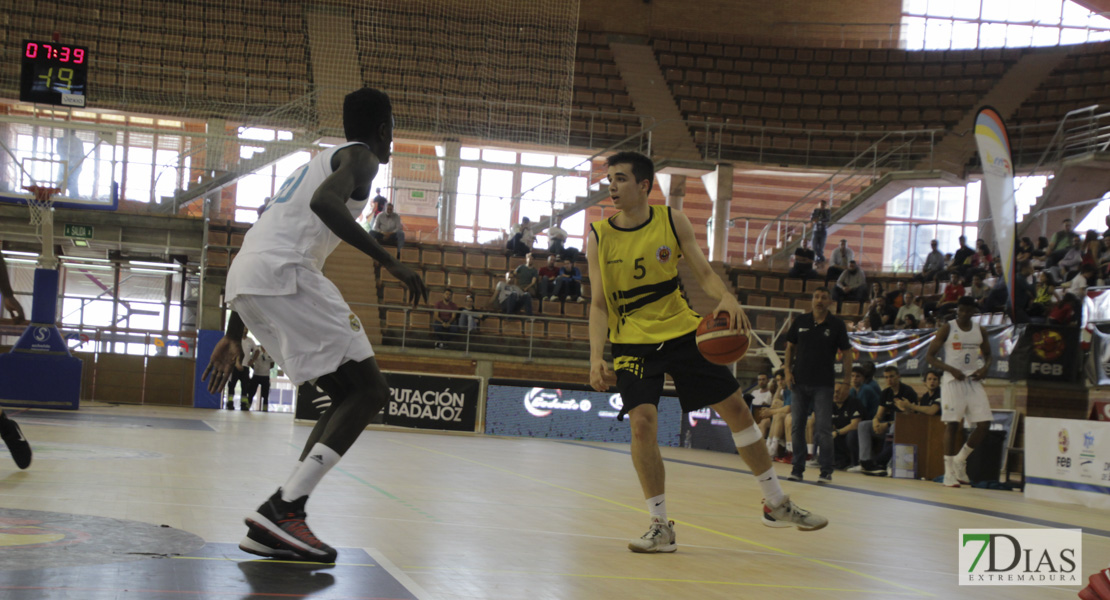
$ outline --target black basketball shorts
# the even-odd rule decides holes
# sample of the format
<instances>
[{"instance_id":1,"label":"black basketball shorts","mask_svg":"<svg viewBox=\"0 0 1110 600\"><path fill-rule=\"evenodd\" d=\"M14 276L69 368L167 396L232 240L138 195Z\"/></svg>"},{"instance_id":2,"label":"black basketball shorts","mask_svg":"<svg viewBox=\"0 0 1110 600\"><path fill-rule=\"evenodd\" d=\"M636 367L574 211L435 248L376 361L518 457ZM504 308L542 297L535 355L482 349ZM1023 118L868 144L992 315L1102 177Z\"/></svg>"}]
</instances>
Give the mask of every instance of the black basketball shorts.
<instances>
[{"instance_id":1,"label":"black basketball shorts","mask_svg":"<svg viewBox=\"0 0 1110 600\"><path fill-rule=\"evenodd\" d=\"M698 350L695 339L695 332L690 333L658 344L613 344L614 368L617 379L617 388L622 398L623 406L617 420L622 420L629 410L642 404L658 405L664 386L665 374L671 374L683 412L691 412L720 402L740 389L740 385L727 367L709 362Z\"/></svg>"}]
</instances>

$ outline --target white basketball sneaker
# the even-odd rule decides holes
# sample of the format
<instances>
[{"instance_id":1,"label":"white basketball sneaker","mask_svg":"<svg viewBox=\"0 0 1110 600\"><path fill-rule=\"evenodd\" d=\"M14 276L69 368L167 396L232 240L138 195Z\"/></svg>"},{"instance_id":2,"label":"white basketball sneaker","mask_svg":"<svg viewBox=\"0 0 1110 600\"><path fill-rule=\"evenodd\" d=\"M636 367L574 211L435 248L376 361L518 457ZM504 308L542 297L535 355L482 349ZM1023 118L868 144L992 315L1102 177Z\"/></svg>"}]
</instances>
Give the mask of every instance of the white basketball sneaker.
<instances>
[{"instance_id":1,"label":"white basketball sneaker","mask_svg":"<svg viewBox=\"0 0 1110 600\"><path fill-rule=\"evenodd\" d=\"M779 506L773 507L764 500L762 521L765 526L779 528L795 526L802 531L814 531L824 528L828 523L827 518L802 509L794 504L787 496Z\"/></svg>"},{"instance_id":2,"label":"white basketball sneaker","mask_svg":"<svg viewBox=\"0 0 1110 600\"><path fill-rule=\"evenodd\" d=\"M673 521L665 521L654 516L649 530L641 537L630 541L628 546L631 551L639 553L668 553L677 551L676 539Z\"/></svg>"}]
</instances>

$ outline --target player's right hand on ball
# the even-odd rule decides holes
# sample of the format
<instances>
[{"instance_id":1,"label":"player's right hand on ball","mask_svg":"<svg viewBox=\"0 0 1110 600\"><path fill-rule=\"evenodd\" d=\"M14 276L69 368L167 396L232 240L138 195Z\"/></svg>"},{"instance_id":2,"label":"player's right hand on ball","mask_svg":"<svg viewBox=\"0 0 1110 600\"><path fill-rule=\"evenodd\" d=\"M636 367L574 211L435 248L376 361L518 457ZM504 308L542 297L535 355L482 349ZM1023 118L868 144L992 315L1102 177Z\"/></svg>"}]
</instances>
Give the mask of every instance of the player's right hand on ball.
<instances>
[{"instance_id":1,"label":"player's right hand on ball","mask_svg":"<svg viewBox=\"0 0 1110 600\"><path fill-rule=\"evenodd\" d=\"M590 379L590 384L596 391L603 392L607 391L610 387L616 384L616 376L604 360L591 362Z\"/></svg>"},{"instance_id":2,"label":"player's right hand on ball","mask_svg":"<svg viewBox=\"0 0 1110 600\"><path fill-rule=\"evenodd\" d=\"M426 285L421 276L407 266L398 261L387 267L390 273L394 276L405 286L409 293L413 306L417 306L422 299L424 303L428 303L428 291Z\"/></svg>"}]
</instances>

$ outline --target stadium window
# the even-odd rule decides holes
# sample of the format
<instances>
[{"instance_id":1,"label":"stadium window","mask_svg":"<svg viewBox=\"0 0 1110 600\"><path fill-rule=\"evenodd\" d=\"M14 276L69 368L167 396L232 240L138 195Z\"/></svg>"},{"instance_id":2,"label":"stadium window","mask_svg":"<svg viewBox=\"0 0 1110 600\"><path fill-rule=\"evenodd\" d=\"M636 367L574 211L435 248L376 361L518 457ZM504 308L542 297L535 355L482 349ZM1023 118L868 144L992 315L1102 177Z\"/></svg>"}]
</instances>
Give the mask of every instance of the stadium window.
<instances>
[{"instance_id":1,"label":"stadium window","mask_svg":"<svg viewBox=\"0 0 1110 600\"><path fill-rule=\"evenodd\" d=\"M965 187L927 187L908 190L888 202L884 240L883 265L897 271L912 271L920 269L930 249L931 239L938 239L938 248L943 252L954 252L958 246L958 236L964 235L973 240L978 231L977 226L969 225L978 223L979 183L975 182Z\"/></svg>"},{"instance_id":2,"label":"stadium window","mask_svg":"<svg viewBox=\"0 0 1110 600\"><path fill-rule=\"evenodd\" d=\"M273 164L263 167L244 176L236 182L235 195L235 222L254 223L258 218L258 210L277 190L288 176L311 159L312 155L308 150L292 152ZM286 131L255 127L243 127L238 134L239 139L246 141L274 142L291 140L293 136L291 131ZM240 159L246 161L266 151L266 146L243 143L239 149ZM380 170L379 177L384 176Z\"/></svg>"},{"instance_id":3,"label":"stadium window","mask_svg":"<svg viewBox=\"0 0 1110 600\"><path fill-rule=\"evenodd\" d=\"M974 48L1050 46L1093 42L1110 39L1110 21L1105 14L1093 12L1073 0L981 0L907 0L903 0L902 43L907 50L968 49Z\"/></svg>"}]
</instances>

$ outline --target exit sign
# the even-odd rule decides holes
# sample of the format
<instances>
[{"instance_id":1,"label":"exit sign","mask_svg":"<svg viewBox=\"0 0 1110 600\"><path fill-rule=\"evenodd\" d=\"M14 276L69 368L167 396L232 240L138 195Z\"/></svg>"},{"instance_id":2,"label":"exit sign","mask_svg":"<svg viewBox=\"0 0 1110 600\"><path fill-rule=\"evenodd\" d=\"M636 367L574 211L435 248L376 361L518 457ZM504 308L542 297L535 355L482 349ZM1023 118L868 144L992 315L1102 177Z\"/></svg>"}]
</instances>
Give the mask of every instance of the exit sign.
<instances>
[{"instance_id":1,"label":"exit sign","mask_svg":"<svg viewBox=\"0 0 1110 600\"><path fill-rule=\"evenodd\" d=\"M93 227L86 225L65 224L64 229L64 236L71 238L92 239L93 235Z\"/></svg>"}]
</instances>

